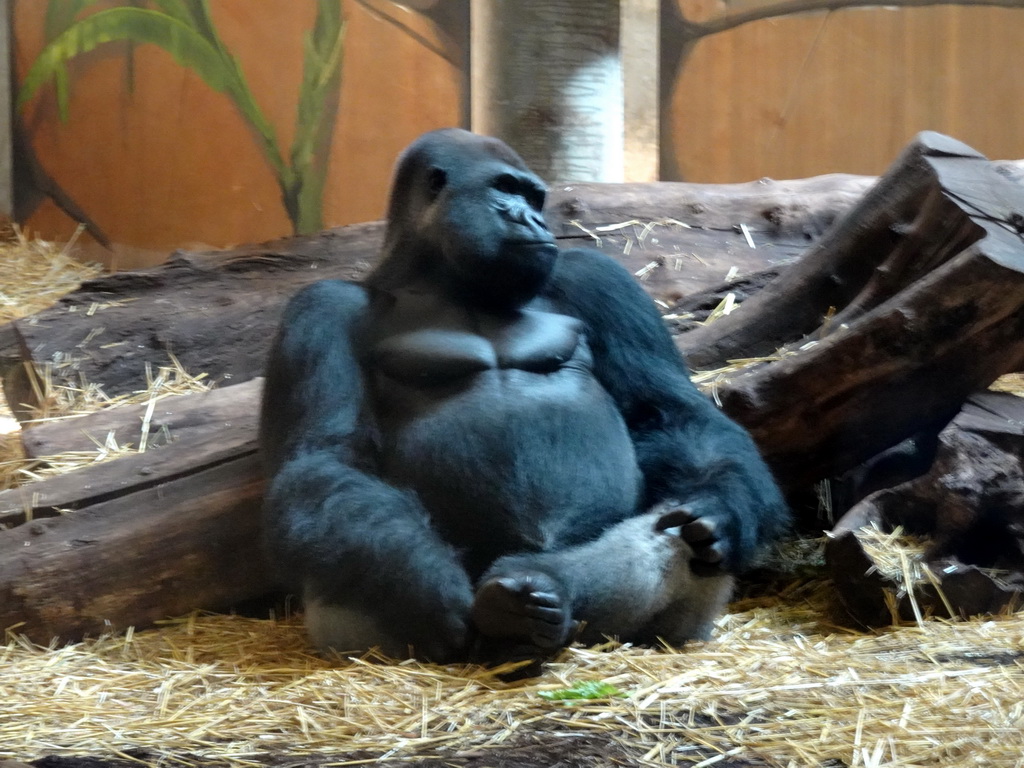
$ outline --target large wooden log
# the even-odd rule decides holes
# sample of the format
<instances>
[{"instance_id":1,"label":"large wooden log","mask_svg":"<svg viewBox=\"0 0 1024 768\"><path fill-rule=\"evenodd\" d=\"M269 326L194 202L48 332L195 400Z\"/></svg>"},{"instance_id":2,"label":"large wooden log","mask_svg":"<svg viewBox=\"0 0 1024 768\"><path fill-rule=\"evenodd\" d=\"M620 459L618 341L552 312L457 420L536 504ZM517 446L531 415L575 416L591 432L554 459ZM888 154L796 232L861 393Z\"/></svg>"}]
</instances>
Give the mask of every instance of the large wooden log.
<instances>
[{"instance_id":1,"label":"large wooden log","mask_svg":"<svg viewBox=\"0 0 1024 768\"><path fill-rule=\"evenodd\" d=\"M22 430L22 442L27 458L38 458L79 451L90 451L107 443L110 436L118 446L140 447L144 426L147 445L152 448L168 443L201 443L210 440L229 441L230 434L255 434L259 400L264 378L259 377L247 382L203 392L162 398L151 404L147 403L106 409L84 416L26 425Z\"/></svg>"},{"instance_id":2,"label":"large wooden log","mask_svg":"<svg viewBox=\"0 0 1024 768\"><path fill-rule=\"evenodd\" d=\"M1024 187L997 172L993 165L969 147L937 134L922 134L874 189L808 255L729 316L678 338L692 361L712 366L730 358L768 354L796 338L796 354L746 370L719 384L716 394L724 409L751 431L780 480L792 488L844 471L939 419L952 417L966 397L1024 363Z\"/></svg>"},{"instance_id":3,"label":"large wooden log","mask_svg":"<svg viewBox=\"0 0 1024 768\"><path fill-rule=\"evenodd\" d=\"M44 423L22 430L22 440L27 457L45 458L75 452L94 451L112 436L118 446L141 448L141 433L145 428L147 450L0 492L0 529L32 520L64 514L154 487L256 452L257 421L263 378L244 383L215 390L164 398L156 403L107 409L85 416Z\"/></svg>"},{"instance_id":4,"label":"large wooden log","mask_svg":"<svg viewBox=\"0 0 1024 768\"><path fill-rule=\"evenodd\" d=\"M87 282L49 309L15 322L23 361L38 369L49 366L54 383L77 386L83 377L113 396L146 389L146 364L157 367L169 364L168 353L175 354L188 372L209 374L213 381L242 382L261 374L265 355L285 301L302 285L322 277L357 278L365 272L380 242L381 226L374 223L227 251L199 254L180 252L159 268L112 274ZM36 405L39 401L23 366L14 368L3 381L8 402L20 419L32 416L21 404Z\"/></svg>"},{"instance_id":5,"label":"large wooden log","mask_svg":"<svg viewBox=\"0 0 1024 768\"><path fill-rule=\"evenodd\" d=\"M256 425L240 423L211 434L143 453L135 453L4 491L0 491L0 528L14 526L30 520L56 516L85 509L185 478L198 472L256 452ZM253 397L248 401L256 405Z\"/></svg>"},{"instance_id":6,"label":"large wooden log","mask_svg":"<svg viewBox=\"0 0 1024 768\"><path fill-rule=\"evenodd\" d=\"M169 434L171 441L150 450L88 467L0 493L0 630L17 624L17 630L42 643L135 626L199 608L220 609L264 594L270 589L269 570L263 562L259 535L263 480L256 449L256 417L262 379L218 390L168 398L154 407L149 420L164 425L152 435ZM124 407L34 428L25 440L36 448L70 450L87 448L110 432L124 436L138 435L146 407Z\"/></svg>"},{"instance_id":7,"label":"large wooden log","mask_svg":"<svg viewBox=\"0 0 1024 768\"><path fill-rule=\"evenodd\" d=\"M826 546L826 559L836 586L836 597L851 619L864 626L880 626L892 622L891 592L901 618L912 621L915 610L936 615L962 617L1019 608L1024 596L1024 398L1004 393L988 392L973 396L940 435L935 461L925 475L869 495L840 520ZM855 532L868 524L889 532L897 526L930 542L923 556L932 578L921 584L903 584L884 579Z\"/></svg>"},{"instance_id":8,"label":"large wooden log","mask_svg":"<svg viewBox=\"0 0 1024 768\"><path fill-rule=\"evenodd\" d=\"M188 371L238 383L258 375L285 300L305 284L323 278L359 279L368 269L380 247L382 224L369 223L222 252L175 254L166 265L151 270L115 274L90 281L49 309L15 323L23 360L37 367L49 365L54 382L78 385L82 377L113 395L145 388L145 364L165 365L172 352ZM670 300L722 281L733 266L744 273L793 260L836 218L856 201L873 180L864 177L830 176L807 180L726 185L671 184L577 185L552 190L546 215L563 246L586 244L617 256L656 297ZM30 415L20 404L35 405L37 397L21 366L3 379L8 400L22 418ZM750 247L740 225L745 226L757 248Z\"/></svg>"},{"instance_id":9,"label":"large wooden log","mask_svg":"<svg viewBox=\"0 0 1024 768\"><path fill-rule=\"evenodd\" d=\"M91 506L67 516L33 521L0 533L0 628L12 628L44 643L55 637L66 640L153 623L170 615L179 615L201 607L223 607L268 592L268 569L259 551L259 508L262 488L256 455L251 454L181 478Z\"/></svg>"}]
</instances>

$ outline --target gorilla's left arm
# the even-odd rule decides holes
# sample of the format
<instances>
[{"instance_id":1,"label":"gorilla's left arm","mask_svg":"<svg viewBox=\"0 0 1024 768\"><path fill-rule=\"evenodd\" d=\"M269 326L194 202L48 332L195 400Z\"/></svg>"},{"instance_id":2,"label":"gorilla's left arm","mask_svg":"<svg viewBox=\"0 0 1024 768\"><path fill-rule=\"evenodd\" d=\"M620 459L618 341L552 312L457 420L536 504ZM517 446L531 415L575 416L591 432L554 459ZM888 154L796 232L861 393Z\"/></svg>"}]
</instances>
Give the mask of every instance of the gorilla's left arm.
<instances>
[{"instance_id":1,"label":"gorilla's left arm","mask_svg":"<svg viewBox=\"0 0 1024 768\"><path fill-rule=\"evenodd\" d=\"M595 375L618 404L632 436L644 482L644 510L658 505L685 510L677 519L695 521L688 536L684 526L684 537L696 544L697 560L733 572L745 569L760 547L780 535L789 521L789 512L769 470L748 433L724 414L691 383L688 370L652 300L627 270L603 253L587 249L564 250L544 294L561 310L584 321L594 360Z\"/></svg>"}]
</instances>

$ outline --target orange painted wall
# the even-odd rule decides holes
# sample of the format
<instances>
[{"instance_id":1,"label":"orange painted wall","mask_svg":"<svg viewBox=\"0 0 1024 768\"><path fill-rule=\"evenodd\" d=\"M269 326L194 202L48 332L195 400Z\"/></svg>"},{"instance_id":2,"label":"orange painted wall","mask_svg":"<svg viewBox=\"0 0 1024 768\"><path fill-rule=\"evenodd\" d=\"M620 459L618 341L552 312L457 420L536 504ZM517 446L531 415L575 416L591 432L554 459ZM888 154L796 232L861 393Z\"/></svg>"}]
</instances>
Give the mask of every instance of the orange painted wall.
<instances>
[{"instance_id":1,"label":"orange painted wall","mask_svg":"<svg viewBox=\"0 0 1024 768\"><path fill-rule=\"evenodd\" d=\"M1024 3L1020 9L944 6L900 9L870 8L811 13L757 22L701 40L686 62L676 86L673 108L675 147L684 179L705 182L744 181L761 177L796 178L831 172L881 174L915 132L928 129L950 134L995 159L1024 158L1024 66L1021 56L1024 33ZM724 6L716 0L682 0L681 5L698 20L719 14ZM760 6L763 0L730 1L729 8Z\"/></svg>"},{"instance_id":2,"label":"orange painted wall","mask_svg":"<svg viewBox=\"0 0 1024 768\"><path fill-rule=\"evenodd\" d=\"M156 46L139 46L134 51L134 88L128 90L126 46L118 42L72 63L72 96L68 123L59 122L52 86L28 105L25 117L37 155L44 166L117 244L113 255L83 241L86 255L123 268L159 262L175 247L255 242L291 233L272 172L229 97L213 91ZM450 65L399 30L353 2L344 3L347 27L340 101L324 207L326 226L376 219L381 216L395 155L419 133L458 121L459 75ZM212 0L213 19L228 48L238 57L252 91L286 148L292 139L303 56L302 41L316 14L312 0ZM45 4L39 0L17 0L15 7L15 41L18 72L24 73L41 47ZM26 223L45 238L66 239L76 226L48 201ZM428 38L433 34L415 15L390 8Z\"/></svg>"},{"instance_id":3,"label":"orange painted wall","mask_svg":"<svg viewBox=\"0 0 1024 768\"><path fill-rule=\"evenodd\" d=\"M702 40L691 53L677 80L671 117L682 178L722 183L763 177L794 178L836 171L880 174L915 132L928 128L950 133L992 157L1024 158L1024 70L1020 58L1024 10L941 6L913 9L874 8L805 14L755 23ZM112 45L74 63L70 123L59 123L52 88L35 99L24 114L36 152L46 169L118 243L114 255L86 244L85 255L122 268L158 262L174 247L252 242L288 234L290 229L272 173L229 98L216 93L154 46L136 47L134 89L128 89L125 45ZM344 0L348 22L341 97L325 196L325 224L338 225L380 217L395 155L420 132L457 122L460 74L443 59L354 0ZM316 13L313 0L210 0L217 27L242 66L257 99L287 146L292 134L302 63L302 40ZM15 0L15 61L22 74L41 47L43 0ZM30 228L51 239L67 239L75 225L51 204L45 204L27 221ZM692 19L701 20L732 9L762 5L758 0L678 0ZM430 26L385 0L368 0L436 42Z\"/></svg>"}]
</instances>

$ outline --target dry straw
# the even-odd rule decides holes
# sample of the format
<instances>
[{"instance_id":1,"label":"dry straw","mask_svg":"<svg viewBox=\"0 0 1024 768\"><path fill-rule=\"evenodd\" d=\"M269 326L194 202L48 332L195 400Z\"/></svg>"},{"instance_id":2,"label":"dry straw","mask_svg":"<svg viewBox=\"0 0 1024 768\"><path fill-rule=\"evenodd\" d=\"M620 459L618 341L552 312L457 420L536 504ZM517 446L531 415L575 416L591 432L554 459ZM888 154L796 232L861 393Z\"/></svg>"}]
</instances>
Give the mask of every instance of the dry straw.
<instances>
[{"instance_id":1,"label":"dry straw","mask_svg":"<svg viewBox=\"0 0 1024 768\"><path fill-rule=\"evenodd\" d=\"M270 755L335 757L357 750L406 757L491 749L531 733L599 736L627 747L642 765L696 765L720 755L778 766L1024 766L1024 616L954 623L932 621L870 635L838 630L822 623L828 586L783 588L782 596L739 603L720 621L714 640L671 651L609 646L604 649L572 648L540 678L522 685L502 685L481 669L314 658L296 620L277 622L225 616L194 617L154 630L45 650L12 638L0 655L0 756L27 758L46 754L107 755L143 747L162 755L248 764ZM538 694L596 680L612 684L625 696L593 701L552 702Z\"/></svg>"},{"instance_id":2,"label":"dry straw","mask_svg":"<svg viewBox=\"0 0 1024 768\"><path fill-rule=\"evenodd\" d=\"M82 264L70 256L74 240L65 245L29 238L16 226L13 231L14 237L0 243L0 323L28 315L48 307L65 294L77 288L81 282L99 276L103 269L96 264Z\"/></svg>"},{"instance_id":3,"label":"dry straw","mask_svg":"<svg viewBox=\"0 0 1024 768\"><path fill-rule=\"evenodd\" d=\"M500 752L503 746L535 733L550 739L604 739L631 754L635 765L738 766L947 766L1024 767L1024 614L957 622L931 620L865 635L828 624L830 582L821 578L779 586L770 596L737 600L719 623L713 639L676 650L621 647L571 648L539 678L512 686L477 668L319 658L312 654L298 620L259 620L230 616L193 616L154 629L47 648L36 647L11 631L0 649L0 757L28 760L49 754L114 757L144 748L168 763L220 761L241 767L269 759L303 761L307 755L344 764L377 758ZM592 681L607 682L624 695L597 700L549 701L540 695ZM110 403L85 387L63 400L74 413ZM51 276L55 284L74 287L58 268ZM871 544L877 549L898 544L879 535ZM60 289L40 285L39 292L55 298ZM152 389L136 396L149 403L157 396Z\"/></svg>"},{"instance_id":4,"label":"dry straw","mask_svg":"<svg viewBox=\"0 0 1024 768\"><path fill-rule=\"evenodd\" d=\"M206 375L191 376L176 357L169 355L169 365L160 367L154 375L150 365L146 366L147 388L111 398L99 386L84 383L77 387L58 384L52 380L49 369L35 373L33 385L39 395L40 406L35 409L37 417L26 423L39 423L88 415L99 410L127 405L147 404L147 417L152 415L156 403L168 397L210 390L211 386ZM65 473L83 467L146 451L149 426L148 418L141 423L138 442L119 444L111 433L102 444L97 442L94 450L69 452L31 459L25 457L18 432L0 436L0 489L11 488L28 481Z\"/></svg>"},{"instance_id":5,"label":"dry straw","mask_svg":"<svg viewBox=\"0 0 1024 768\"><path fill-rule=\"evenodd\" d=\"M0 324L32 314L49 306L87 280L97 277L103 272L99 265L81 263L71 256L77 233L69 243L63 245L27 237L15 224L0 245ZM51 367L30 373L37 400L32 421L37 423L93 413L101 409L140 403L154 404L165 397L207 390L211 386L205 375L191 376L172 354L167 364L155 373L146 365L147 388L139 391L115 397L107 396L99 384L86 382L73 386L53 382ZM143 452L146 447L143 437L149 430L142 429L138 443L119 445L111 437L92 451L82 451L26 460L17 431L4 431L0 436L0 490L10 488L27 481L62 473L132 453ZM4 400L0 405L0 419L9 424L13 414ZM104 305L97 304L86 310L89 316L101 315Z\"/></svg>"}]
</instances>

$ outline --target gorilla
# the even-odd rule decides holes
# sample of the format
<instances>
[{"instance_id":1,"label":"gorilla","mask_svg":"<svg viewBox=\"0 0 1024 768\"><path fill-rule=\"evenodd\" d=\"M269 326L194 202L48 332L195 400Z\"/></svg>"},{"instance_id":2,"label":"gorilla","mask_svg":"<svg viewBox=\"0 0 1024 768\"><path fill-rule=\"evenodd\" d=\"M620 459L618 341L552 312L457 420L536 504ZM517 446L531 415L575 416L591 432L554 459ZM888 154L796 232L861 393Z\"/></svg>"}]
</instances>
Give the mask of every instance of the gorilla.
<instances>
[{"instance_id":1,"label":"gorilla","mask_svg":"<svg viewBox=\"0 0 1024 768\"><path fill-rule=\"evenodd\" d=\"M268 478L265 529L271 560L303 595L307 630L318 648L346 652L378 647L389 656L434 660L541 658L577 638L589 643L608 635L639 643L704 638L730 595L734 576L789 523L786 505L749 435L698 392L651 299L624 268L596 250L559 250L543 218L546 188L505 143L455 128L422 135L400 157L392 186L382 258L363 284L327 279L304 288L288 304L270 355L260 419L260 443Z\"/></svg>"}]
</instances>

